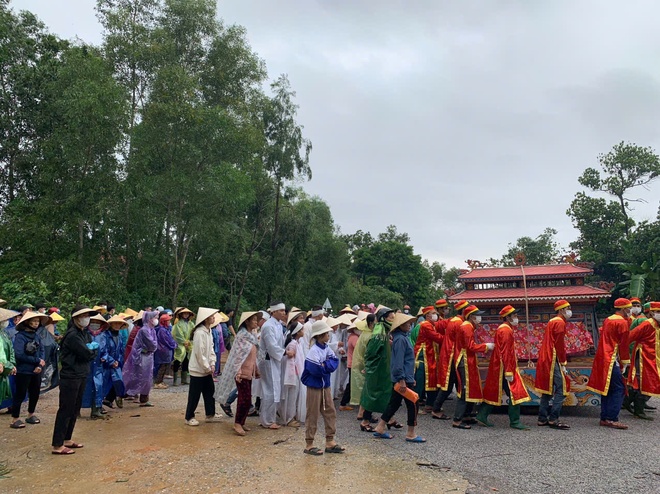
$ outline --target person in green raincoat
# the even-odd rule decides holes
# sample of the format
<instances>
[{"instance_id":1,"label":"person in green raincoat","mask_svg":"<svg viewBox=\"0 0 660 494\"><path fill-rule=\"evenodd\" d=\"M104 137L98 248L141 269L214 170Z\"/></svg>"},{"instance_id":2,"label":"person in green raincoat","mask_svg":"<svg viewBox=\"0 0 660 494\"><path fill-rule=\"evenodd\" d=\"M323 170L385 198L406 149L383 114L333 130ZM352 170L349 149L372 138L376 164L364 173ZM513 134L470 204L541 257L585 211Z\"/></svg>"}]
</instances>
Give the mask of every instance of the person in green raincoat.
<instances>
[{"instance_id":1,"label":"person in green raincoat","mask_svg":"<svg viewBox=\"0 0 660 494\"><path fill-rule=\"evenodd\" d=\"M380 306L376 312L377 321L370 339L367 343L364 355L365 382L362 392L360 404L364 409L363 418L361 425L361 430L371 432L375 431L370 425L373 412L383 413L387 407L391 396L390 367L391 347L389 339L389 334L395 315L395 310ZM388 429L393 428L403 428L401 424L392 419L387 425Z\"/></svg>"},{"instance_id":2,"label":"person in green raincoat","mask_svg":"<svg viewBox=\"0 0 660 494\"><path fill-rule=\"evenodd\" d=\"M10 319L18 315L18 312L5 309L0 309L0 405L0 409L10 405L12 394L8 376L15 374L15 365L16 365L13 345L8 335L5 330L8 325ZM2 403L7 400L7 403Z\"/></svg>"},{"instance_id":3,"label":"person in green raincoat","mask_svg":"<svg viewBox=\"0 0 660 494\"><path fill-rule=\"evenodd\" d=\"M177 347L174 352L173 373L173 386L177 386L180 380L180 384L189 384L188 375L188 368L189 358L192 352L192 341L190 338L191 332L195 325L193 319L194 313L187 308L179 308L174 312L174 317L178 319L172 329L172 335L177 344Z\"/></svg>"},{"instance_id":4,"label":"person in green raincoat","mask_svg":"<svg viewBox=\"0 0 660 494\"><path fill-rule=\"evenodd\" d=\"M365 380L364 361L364 356L367 344L372 334L375 324L375 316L369 313L365 318L356 323L356 328L360 333L359 339L355 346L352 359L351 374L351 394L350 405L360 405L360 401ZM358 413L358 420L363 420L364 409L360 406Z\"/></svg>"}]
</instances>

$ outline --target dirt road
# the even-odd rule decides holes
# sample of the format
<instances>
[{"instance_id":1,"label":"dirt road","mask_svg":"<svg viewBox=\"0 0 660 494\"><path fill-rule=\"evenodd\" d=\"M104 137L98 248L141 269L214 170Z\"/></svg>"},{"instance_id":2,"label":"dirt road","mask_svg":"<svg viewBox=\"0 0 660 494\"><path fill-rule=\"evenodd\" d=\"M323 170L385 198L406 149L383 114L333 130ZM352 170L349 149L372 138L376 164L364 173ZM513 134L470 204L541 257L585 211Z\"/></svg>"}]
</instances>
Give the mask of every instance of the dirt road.
<instances>
[{"instance_id":1,"label":"dirt road","mask_svg":"<svg viewBox=\"0 0 660 494\"><path fill-rule=\"evenodd\" d=\"M40 493L49 492L172 492L272 493L299 492L335 492L368 493L441 492L464 493L468 483L452 471L446 472L419 466L409 460L398 460L390 456L377 458L368 446L348 444L346 455L303 456L304 430L289 428L273 431L260 428L256 418L248 419L253 431L243 438L233 434L229 417L225 422L189 427L184 424L183 415L187 395L186 387L153 392L151 398L156 407L145 409L128 402L123 409L111 409L108 420L94 421L88 420L89 410L84 410L73 437L86 446L74 455L61 457L50 454L50 444L58 396L57 389L42 396L36 412L43 422L20 430L10 430L8 415L0 415L0 457L12 470L7 478L0 478L0 492ZM203 417L203 408L200 402L197 418Z\"/></svg>"}]
</instances>

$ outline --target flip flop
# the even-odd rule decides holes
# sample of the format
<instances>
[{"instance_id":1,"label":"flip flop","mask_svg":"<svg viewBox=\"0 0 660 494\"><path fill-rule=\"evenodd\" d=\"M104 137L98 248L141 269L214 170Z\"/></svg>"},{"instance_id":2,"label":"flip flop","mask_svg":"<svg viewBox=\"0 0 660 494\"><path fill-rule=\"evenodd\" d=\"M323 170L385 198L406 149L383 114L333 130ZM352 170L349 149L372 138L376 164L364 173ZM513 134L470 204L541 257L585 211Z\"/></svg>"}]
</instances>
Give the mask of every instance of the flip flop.
<instances>
[{"instance_id":1,"label":"flip flop","mask_svg":"<svg viewBox=\"0 0 660 494\"><path fill-rule=\"evenodd\" d=\"M10 428L15 429L21 429L26 427L24 423L20 420L18 420L13 423L10 424Z\"/></svg>"},{"instance_id":2,"label":"flip flop","mask_svg":"<svg viewBox=\"0 0 660 494\"><path fill-rule=\"evenodd\" d=\"M452 424L452 427L455 428L468 430L472 428L471 425L469 425L465 423L461 423L457 425L456 424Z\"/></svg>"},{"instance_id":3,"label":"flip flop","mask_svg":"<svg viewBox=\"0 0 660 494\"><path fill-rule=\"evenodd\" d=\"M393 437L391 434L384 432L385 433L374 432L373 435L375 438L382 439L393 439Z\"/></svg>"},{"instance_id":4,"label":"flip flop","mask_svg":"<svg viewBox=\"0 0 660 494\"><path fill-rule=\"evenodd\" d=\"M452 418L450 417L444 413L443 412L440 416L434 415L432 413L432 419L441 420L449 420Z\"/></svg>"},{"instance_id":5,"label":"flip flop","mask_svg":"<svg viewBox=\"0 0 660 494\"><path fill-rule=\"evenodd\" d=\"M150 402L145 402L147 403L143 403L138 406L142 407L154 407L154 405Z\"/></svg>"},{"instance_id":6,"label":"flip flop","mask_svg":"<svg viewBox=\"0 0 660 494\"><path fill-rule=\"evenodd\" d=\"M41 422L39 418L35 416L30 417L26 418L25 422L29 424L40 424Z\"/></svg>"},{"instance_id":7,"label":"flip flop","mask_svg":"<svg viewBox=\"0 0 660 494\"><path fill-rule=\"evenodd\" d=\"M565 430L569 430L570 426L564 423L559 422L553 423L548 422L548 427L552 429Z\"/></svg>"},{"instance_id":8,"label":"flip flop","mask_svg":"<svg viewBox=\"0 0 660 494\"><path fill-rule=\"evenodd\" d=\"M416 436L415 438L410 438L406 437L405 440L406 442L417 443L425 443L426 441L426 439L425 439L420 436Z\"/></svg>"},{"instance_id":9,"label":"flip flop","mask_svg":"<svg viewBox=\"0 0 660 494\"><path fill-rule=\"evenodd\" d=\"M319 456L323 455L323 452L318 448L314 447L309 449L305 449L302 451L306 454L314 456Z\"/></svg>"},{"instance_id":10,"label":"flip flop","mask_svg":"<svg viewBox=\"0 0 660 494\"><path fill-rule=\"evenodd\" d=\"M547 422L539 422L541 421L537 422L537 426L541 427L546 426L550 425L549 424L549 422L545 421Z\"/></svg>"},{"instance_id":11,"label":"flip flop","mask_svg":"<svg viewBox=\"0 0 660 494\"><path fill-rule=\"evenodd\" d=\"M83 448L84 446L84 445L79 443L73 442L69 445L65 445L65 447L70 448L76 449Z\"/></svg>"},{"instance_id":12,"label":"flip flop","mask_svg":"<svg viewBox=\"0 0 660 494\"><path fill-rule=\"evenodd\" d=\"M389 431L392 428L399 429L403 428L403 425L396 421L395 422L386 424Z\"/></svg>"},{"instance_id":13,"label":"flip flop","mask_svg":"<svg viewBox=\"0 0 660 494\"><path fill-rule=\"evenodd\" d=\"M330 448L326 447L325 450L326 453L333 453L342 454L345 452L345 448L337 444L334 445L334 446Z\"/></svg>"},{"instance_id":14,"label":"flip flop","mask_svg":"<svg viewBox=\"0 0 660 494\"><path fill-rule=\"evenodd\" d=\"M65 446L62 450L58 451L52 450L52 454L57 455L68 455L75 454L75 451L66 447Z\"/></svg>"}]
</instances>

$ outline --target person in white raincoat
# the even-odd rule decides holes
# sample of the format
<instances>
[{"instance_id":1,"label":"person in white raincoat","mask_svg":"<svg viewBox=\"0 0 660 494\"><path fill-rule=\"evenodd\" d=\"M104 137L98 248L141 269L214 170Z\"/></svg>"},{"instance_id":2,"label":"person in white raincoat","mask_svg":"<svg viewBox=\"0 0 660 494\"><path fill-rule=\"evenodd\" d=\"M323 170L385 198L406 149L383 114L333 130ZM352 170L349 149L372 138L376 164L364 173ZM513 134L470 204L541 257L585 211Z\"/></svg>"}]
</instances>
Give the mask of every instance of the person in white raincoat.
<instances>
[{"instance_id":1,"label":"person in white raincoat","mask_svg":"<svg viewBox=\"0 0 660 494\"><path fill-rule=\"evenodd\" d=\"M285 303L277 302L270 306L271 318L262 326L259 346L258 365L261 377L261 396L260 419L261 425L266 428L277 429L281 427L276 422L277 409L281 399L282 385L282 360L284 356L284 345L285 341L282 324L286 319Z\"/></svg>"}]
</instances>

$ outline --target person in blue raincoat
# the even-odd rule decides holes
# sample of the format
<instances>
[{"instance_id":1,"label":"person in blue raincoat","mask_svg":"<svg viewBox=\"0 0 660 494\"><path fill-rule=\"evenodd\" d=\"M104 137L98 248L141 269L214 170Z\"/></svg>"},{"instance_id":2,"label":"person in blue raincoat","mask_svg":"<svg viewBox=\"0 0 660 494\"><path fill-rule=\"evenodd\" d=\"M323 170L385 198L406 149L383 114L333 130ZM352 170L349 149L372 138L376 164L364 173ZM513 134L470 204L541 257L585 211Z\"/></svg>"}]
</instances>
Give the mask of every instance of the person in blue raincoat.
<instances>
[{"instance_id":1,"label":"person in blue raincoat","mask_svg":"<svg viewBox=\"0 0 660 494\"><path fill-rule=\"evenodd\" d=\"M109 327L103 334L105 337L105 353L101 357L103 364L103 373L104 391L105 397L102 404L110 408L114 408L113 402L115 402L119 408L123 408L123 400L125 393L122 370L124 363L125 341L121 336L121 331L128 327L128 323L117 315L110 318L107 322Z\"/></svg>"},{"instance_id":2,"label":"person in blue raincoat","mask_svg":"<svg viewBox=\"0 0 660 494\"><path fill-rule=\"evenodd\" d=\"M86 385L82 402L82 408L91 408L90 419L96 419L102 418L106 412L103 408L102 403L105 396L104 389L103 363L102 358L106 353L106 337L104 333L108 325L106 320L102 315L98 314L90 318L90 323L87 330L92 337L92 341L98 343L98 351L95 358L90 364L90 371L87 377Z\"/></svg>"},{"instance_id":3,"label":"person in blue raincoat","mask_svg":"<svg viewBox=\"0 0 660 494\"><path fill-rule=\"evenodd\" d=\"M177 342L173 339L170 323L172 317L166 313L162 313L159 318L159 324L155 329L158 347L154 355L154 389L167 389L168 387L163 381L166 372L170 365L174 359L174 351L177 347Z\"/></svg>"}]
</instances>

